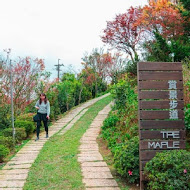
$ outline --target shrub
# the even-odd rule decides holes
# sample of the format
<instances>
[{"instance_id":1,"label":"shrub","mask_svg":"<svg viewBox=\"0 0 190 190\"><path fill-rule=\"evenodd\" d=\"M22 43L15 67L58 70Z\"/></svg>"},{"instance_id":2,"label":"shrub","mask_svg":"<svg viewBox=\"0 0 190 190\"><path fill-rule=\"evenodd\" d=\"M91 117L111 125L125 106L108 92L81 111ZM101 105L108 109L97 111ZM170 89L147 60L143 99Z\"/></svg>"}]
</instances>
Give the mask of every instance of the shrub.
<instances>
[{"instance_id":1,"label":"shrub","mask_svg":"<svg viewBox=\"0 0 190 190\"><path fill-rule=\"evenodd\" d=\"M117 122L119 121L119 117L118 119L117 115L110 115L109 117L104 120L102 128L104 130L108 128L115 127Z\"/></svg>"},{"instance_id":2,"label":"shrub","mask_svg":"<svg viewBox=\"0 0 190 190\"><path fill-rule=\"evenodd\" d=\"M29 119L30 119L30 115L34 115L31 113L36 113L37 110L36 109L34 106L35 106L37 100L33 100L32 102L25 107L24 113L27 113L23 115L24 114L19 115L19 118L20 120L24 120L25 119L21 119L20 116L22 117L23 116ZM32 121L31 119L30 121Z\"/></svg>"},{"instance_id":3,"label":"shrub","mask_svg":"<svg viewBox=\"0 0 190 190\"><path fill-rule=\"evenodd\" d=\"M22 140L26 138L26 136L27 136L24 128L15 128L16 133L15 137L16 143L18 143L22 141ZM8 129L4 129L2 132L2 134L6 137L12 137L12 128L6 128Z\"/></svg>"},{"instance_id":4,"label":"shrub","mask_svg":"<svg viewBox=\"0 0 190 190\"><path fill-rule=\"evenodd\" d=\"M123 111L126 112L126 108L130 108L130 106L135 107L137 107L138 104L137 99L137 93L135 92L136 84L137 83L136 78L132 77L128 75L124 76L126 77L125 80L120 80L117 84L113 85L112 90L111 88L111 93L113 97L115 100L115 106L119 111Z\"/></svg>"},{"instance_id":5,"label":"shrub","mask_svg":"<svg viewBox=\"0 0 190 190\"><path fill-rule=\"evenodd\" d=\"M33 120L33 116L36 114L34 113L25 113L27 114L22 114L17 117L16 120L30 121L31 123Z\"/></svg>"},{"instance_id":6,"label":"shrub","mask_svg":"<svg viewBox=\"0 0 190 190\"><path fill-rule=\"evenodd\" d=\"M4 158L8 155L10 151L9 150L6 146L0 144L0 162L2 162Z\"/></svg>"},{"instance_id":7,"label":"shrub","mask_svg":"<svg viewBox=\"0 0 190 190\"><path fill-rule=\"evenodd\" d=\"M86 101L92 98L92 95L88 88L84 86L81 94L81 99L79 103L85 102Z\"/></svg>"},{"instance_id":8,"label":"shrub","mask_svg":"<svg viewBox=\"0 0 190 190\"><path fill-rule=\"evenodd\" d=\"M186 108L185 109L185 124L186 128L190 133L190 104L187 104Z\"/></svg>"},{"instance_id":9,"label":"shrub","mask_svg":"<svg viewBox=\"0 0 190 190\"><path fill-rule=\"evenodd\" d=\"M16 120L15 123L15 127L18 128L24 128L27 135L27 137L32 133L33 133L35 128L33 122L29 121Z\"/></svg>"},{"instance_id":10,"label":"shrub","mask_svg":"<svg viewBox=\"0 0 190 190\"><path fill-rule=\"evenodd\" d=\"M168 151L160 153L157 153L155 157L147 163L144 169L147 177L149 181L148 182L148 187L146 188L153 190L182 190L189 190L190 188L190 152L188 152L184 150L171 150L173 151Z\"/></svg>"},{"instance_id":11,"label":"shrub","mask_svg":"<svg viewBox=\"0 0 190 190\"><path fill-rule=\"evenodd\" d=\"M8 137L0 136L0 144L5 146L11 150L14 148L13 138L12 137Z\"/></svg>"},{"instance_id":12,"label":"shrub","mask_svg":"<svg viewBox=\"0 0 190 190\"><path fill-rule=\"evenodd\" d=\"M114 161L115 167L117 171L121 176L126 178L129 183L139 182L139 138L137 137L133 137L133 138L124 143L123 142L120 146L119 145L115 151L114 157Z\"/></svg>"},{"instance_id":13,"label":"shrub","mask_svg":"<svg viewBox=\"0 0 190 190\"><path fill-rule=\"evenodd\" d=\"M113 98L114 96L115 101L115 105L117 109L125 109L126 107L127 96L127 92L126 92L128 87L127 82L124 80L120 80L119 83L118 82L115 86L114 84L113 87L111 91Z\"/></svg>"},{"instance_id":14,"label":"shrub","mask_svg":"<svg viewBox=\"0 0 190 190\"><path fill-rule=\"evenodd\" d=\"M57 90L55 85L53 86L50 87L52 88L49 88L47 93L46 94L50 103L51 107L50 109L51 109L50 115L50 119L52 120L56 120L57 119L59 114L61 113L60 111L58 99L58 92L59 94L58 90Z\"/></svg>"},{"instance_id":15,"label":"shrub","mask_svg":"<svg viewBox=\"0 0 190 190\"><path fill-rule=\"evenodd\" d=\"M108 144L108 147L111 149L112 153L119 137L120 137L120 133L118 131L117 133L116 124L119 120L119 119L116 115L112 114L110 114L108 118L105 119L102 127L102 137L107 140Z\"/></svg>"},{"instance_id":16,"label":"shrub","mask_svg":"<svg viewBox=\"0 0 190 190\"><path fill-rule=\"evenodd\" d=\"M10 115L10 105L4 104L1 103L0 108L0 131L10 126L11 122Z\"/></svg>"}]
</instances>

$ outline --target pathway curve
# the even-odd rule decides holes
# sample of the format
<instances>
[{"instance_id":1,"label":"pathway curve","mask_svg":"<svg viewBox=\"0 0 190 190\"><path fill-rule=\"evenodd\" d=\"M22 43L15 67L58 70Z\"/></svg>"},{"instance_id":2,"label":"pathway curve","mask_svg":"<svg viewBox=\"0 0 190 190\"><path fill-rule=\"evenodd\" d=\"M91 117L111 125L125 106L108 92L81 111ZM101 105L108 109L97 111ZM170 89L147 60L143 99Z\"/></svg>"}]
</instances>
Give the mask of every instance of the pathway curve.
<instances>
[{"instance_id":1,"label":"pathway curve","mask_svg":"<svg viewBox=\"0 0 190 190\"><path fill-rule=\"evenodd\" d=\"M22 190L24 186L24 184L27 178L29 171L30 168L34 162L43 146L48 139L45 138L45 132L41 132L43 133L40 133L40 140L36 142L34 141L35 137L26 144L3 168L0 172L0 190ZM63 134L72 127L75 122L86 112L88 107L92 105L99 100L109 95L110 94L107 94L100 97L90 100L89 101L78 106L69 112L61 119L57 121L50 127L49 132L49 137L53 136L56 133L60 131L60 134Z\"/></svg>"},{"instance_id":2,"label":"pathway curve","mask_svg":"<svg viewBox=\"0 0 190 190\"><path fill-rule=\"evenodd\" d=\"M114 180L109 168L103 158L99 151L98 144L96 140L100 132L100 130L104 120L107 116L111 109L110 107L112 103L108 104L103 110L101 110L91 124L89 128L86 132L81 139L80 152L80 154L78 154L78 160L81 164L82 173L83 177L83 182L85 185L87 190L117 190L121 189L118 186L117 182Z\"/></svg>"}]
</instances>

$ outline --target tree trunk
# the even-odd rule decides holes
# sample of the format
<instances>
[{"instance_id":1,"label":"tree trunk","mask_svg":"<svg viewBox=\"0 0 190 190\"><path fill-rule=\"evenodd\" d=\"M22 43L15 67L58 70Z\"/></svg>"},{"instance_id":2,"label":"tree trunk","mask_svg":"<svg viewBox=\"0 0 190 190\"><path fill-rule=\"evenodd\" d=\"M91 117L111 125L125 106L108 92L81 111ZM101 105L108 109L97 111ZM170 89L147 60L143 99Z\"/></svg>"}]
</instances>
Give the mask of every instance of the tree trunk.
<instances>
[{"instance_id":1,"label":"tree trunk","mask_svg":"<svg viewBox=\"0 0 190 190\"><path fill-rule=\"evenodd\" d=\"M79 93L79 99L78 104L80 104L81 100L82 90L83 92L83 86L82 86Z\"/></svg>"}]
</instances>

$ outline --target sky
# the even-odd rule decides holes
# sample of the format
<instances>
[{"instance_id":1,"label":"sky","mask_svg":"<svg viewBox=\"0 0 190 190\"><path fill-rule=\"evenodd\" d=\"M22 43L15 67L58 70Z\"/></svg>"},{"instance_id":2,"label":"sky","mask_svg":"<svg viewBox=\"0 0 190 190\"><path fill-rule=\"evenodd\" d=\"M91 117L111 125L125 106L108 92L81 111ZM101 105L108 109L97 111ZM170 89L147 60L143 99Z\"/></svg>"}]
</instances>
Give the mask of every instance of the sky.
<instances>
[{"instance_id":1,"label":"sky","mask_svg":"<svg viewBox=\"0 0 190 190\"><path fill-rule=\"evenodd\" d=\"M14 59L19 56L23 57L28 56L41 58L45 60L46 70L52 73L52 79L58 75L54 65L61 59L60 63L65 64L62 68L62 72L67 72L71 64L74 71L78 73L81 68L81 59L85 52L91 52L93 48L107 47L102 42L100 37L103 31L106 27L106 21L113 20L116 14L123 13L131 6L135 6L147 4L147 0L71 0L0 0L1 4L0 19L1 26L0 39L0 52L3 52L3 49L11 48L11 58Z\"/></svg>"}]
</instances>

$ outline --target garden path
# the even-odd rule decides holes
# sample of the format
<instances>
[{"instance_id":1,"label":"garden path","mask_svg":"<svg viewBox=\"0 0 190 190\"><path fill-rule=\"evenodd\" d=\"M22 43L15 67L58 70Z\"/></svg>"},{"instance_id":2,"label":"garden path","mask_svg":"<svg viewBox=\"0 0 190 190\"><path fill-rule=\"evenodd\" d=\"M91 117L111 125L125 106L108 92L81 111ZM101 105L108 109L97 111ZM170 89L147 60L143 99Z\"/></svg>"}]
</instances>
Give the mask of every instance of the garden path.
<instances>
[{"instance_id":1,"label":"garden path","mask_svg":"<svg viewBox=\"0 0 190 190\"><path fill-rule=\"evenodd\" d=\"M85 185L87 190L117 190L121 189L118 186L117 182L114 180L109 168L103 158L99 151L98 145L96 141L97 138L100 132L100 130L104 120L107 116L111 109L111 104L113 103L109 103L103 110L101 110L91 124L89 128L85 133L81 139L81 144L79 148L80 150L80 154L78 154L78 160L81 164L82 173L83 177L83 182Z\"/></svg>"},{"instance_id":2,"label":"garden path","mask_svg":"<svg viewBox=\"0 0 190 190\"><path fill-rule=\"evenodd\" d=\"M6 164L0 172L0 190L19 190L23 189L25 181L26 181L30 168L34 162L43 146L48 139L45 138L45 132L41 132L40 135L40 140L36 142L34 141L35 137L35 136ZM110 94L107 94L100 97L87 101L87 102L80 105L73 109L64 116L64 117L57 121L50 127L49 132L49 137L53 136L54 134L60 132L58 133L63 134L70 129L73 125L86 111L88 107L92 105L99 100L109 95Z\"/></svg>"}]
</instances>

